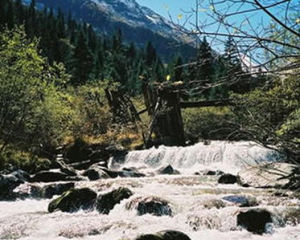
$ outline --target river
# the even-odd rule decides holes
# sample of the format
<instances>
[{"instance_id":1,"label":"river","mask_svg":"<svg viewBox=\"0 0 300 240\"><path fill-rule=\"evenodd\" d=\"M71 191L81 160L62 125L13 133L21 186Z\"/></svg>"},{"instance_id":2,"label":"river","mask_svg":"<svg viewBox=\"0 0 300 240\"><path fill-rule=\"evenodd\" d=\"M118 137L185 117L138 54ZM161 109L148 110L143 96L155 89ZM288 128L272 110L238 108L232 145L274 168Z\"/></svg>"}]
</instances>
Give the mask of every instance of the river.
<instances>
[{"instance_id":1,"label":"river","mask_svg":"<svg viewBox=\"0 0 300 240\"><path fill-rule=\"evenodd\" d=\"M80 211L76 213L64 213L60 212L48 213L47 208L51 199L44 200L30 199L7 202L5 201L0 202L0 239L20 239L25 240L62 239L132 240L139 234L152 233L168 229L181 231L188 235L192 240L238 240L242 239L249 240L300 240L300 225L297 221L300 217L292 215L299 209L300 200L287 195L282 197L274 196L272 189L265 189L245 188L235 184L226 185L217 183L218 176L195 175L195 172L200 172L206 169L214 170L218 169L226 172L235 173L248 166L267 161L278 161L282 157L272 151L261 147L253 143L246 142L242 143L213 142L208 145L200 144L187 147L161 147L147 150L130 152L122 163L111 158L110 168L134 167L147 174L147 177L139 178L127 178L105 179L94 181L82 181L76 183L76 187L88 187L99 193L104 193L121 186L127 187L134 192L133 196L116 205L109 215L100 214L96 211ZM218 200L230 195L242 195L254 197L259 204L259 208L268 209L272 214L273 223L267 225L266 233L262 235L254 234L237 226L237 214L242 208L231 202L226 202L223 208L207 207L208 203ZM172 209L172 216L155 216L148 214L139 216L135 209L129 210L125 207L132 199L139 196L156 196L168 201ZM177 175L156 175L157 168L170 164L181 173Z\"/></svg>"}]
</instances>

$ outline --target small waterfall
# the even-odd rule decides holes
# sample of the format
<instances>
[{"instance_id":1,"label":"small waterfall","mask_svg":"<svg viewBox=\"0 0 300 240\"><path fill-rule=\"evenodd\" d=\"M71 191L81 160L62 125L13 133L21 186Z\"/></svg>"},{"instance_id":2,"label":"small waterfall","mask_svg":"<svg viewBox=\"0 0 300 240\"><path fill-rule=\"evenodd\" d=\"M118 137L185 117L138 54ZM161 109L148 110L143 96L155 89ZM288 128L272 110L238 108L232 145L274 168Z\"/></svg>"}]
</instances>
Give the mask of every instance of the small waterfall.
<instances>
[{"instance_id":1,"label":"small waterfall","mask_svg":"<svg viewBox=\"0 0 300 240\"><path fill-rule=\"evenodd\" d=\"M216 168L228 172L235 173L239 170L247 166L252 166L264 162L278 161L283 160L283 156L276 152L276 151L265 148L253 142L239 142L217 141L213 141L208 144L199 143L192 146L182 147L171 147L161 146L158 148L152 148L147 150L135 151L129 152L125 158L124 166L131 167L137 167L158 168L170 164L175 168L180 169L184 172L190 172L207 168Z\"/></svg>"}]
</instances>

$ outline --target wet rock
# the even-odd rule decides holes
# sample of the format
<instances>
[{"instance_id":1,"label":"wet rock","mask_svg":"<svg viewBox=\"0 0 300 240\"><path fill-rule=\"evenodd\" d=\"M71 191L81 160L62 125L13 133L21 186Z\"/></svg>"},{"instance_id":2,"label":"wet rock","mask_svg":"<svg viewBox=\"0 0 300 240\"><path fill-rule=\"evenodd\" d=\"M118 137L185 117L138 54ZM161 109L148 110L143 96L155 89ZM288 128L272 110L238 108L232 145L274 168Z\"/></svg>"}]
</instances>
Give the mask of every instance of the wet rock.
<instances>
[{"instance_id":1,"label":"wet rock","mask_svg":"<svg viewBox=\"0 0 300 240\"><path fill-rule=\"evenodd\" d=\"M252 167L242 170L238 174L239 180L239 184L258 188L266 188L283 187L289 183L289 177L292 173L296 166L292 164L284 163L268 163L270 164L265 164Z\"/></svg>"},{"instance_id":2,"label":"wet rock","mask_svg":"<svg viewBox=\"0 0 300 240\"><path fill-rule=\"evenodd\" d=\"M175 174L179 174L179 171L178 171L174 169L173 168L171 165L166 165L168 166L164 166L160 168L157 172L159 174L168 174L170 175Z\"/></svg>"},{"instance_id":3,"label":"wet rock","mask_svg":"<svg viewBox=\"0 0 300 240\"><path fill-rule=\"evenodd\" d=\"M136 238L135 240L191 240L187 235L183 233L178 231L168 230L166 231L162 231L155 234L150 234L142 235Z\"/></svg>"},{"instance_id":4,"label":"wet rock","mask_svg":"<svg viewBox=\"0 0 300 240\"><path fill-rule=\"evenodd\" d=\"M168 201L162 199L157 197L151 196L149 197L139 197L134 199L129 203L126 206L127 209L136 209L139 215L151 214L157 216L161 216L166 215L171 216L172 214L172 210L168 202Z\"/></svg>"},{"instance_id":5,"label":"wet rock","mask_svg":"<svg viewBox=\"0 0 300 240\"><path fill-rule=\"evenodd\" d=\"M16 187L25 182L12 174L8 174L6 175L0 175L0 200L12 200L16 197L14 192L13 191Z\"/></svg>"},{"instance_id":6,"label":"wet rock","mask_svg":"<svg viewBox=\"0 0 300 240\"><path fill-rule=\"evenodd\" d=\"M109 177L113 178L122 177L120 178L126 177L130 177L134 178L141 177L145 177L145 174L139 172L133 169L125 168L124 168L120 171L110 170L106 168L100 167L101 169L109 175Z\"/></svg>"},{"instance_id":7,"label":"wet rock","mask_svg":"<svg viewBox=\"0 0 300 240\"><path fill-rule=\"evenodd\" d=\"M113 159L113 163L115 166L119 166L123 164L125 161L126 156L128 153L128 151L124 150L114 150L110 149L108 150L111 154Z\"/></svg>"},{"instance_id":8,"label":"wet rock","mask_svg":"<svg viewBox=\"0 0 300 240\"><path fill-rule=\"evenodd\" d=\"M209 199L211 200L207 200L203 202L203 206L208 209L216 208L218 209L226 207L226 204L224 203L225 202L219 199Z\"/></svg>"},{"instance_id":9,"label":"wet rock","mask_svg":"<svg viewBox=\"0 0 300 240\"><path fill-rule=\"evenodd\" d=\"M141 173L140 173L135 169L127 168L123 168L121 173L120 176L123 177L145 177L145 174Z\"/></svg>"},{"instance_id":10,"label":"wet rock","mask_svg":"<svg viewBox=\"0 0 300 240\"><path fill-rule=\"evenodd\" d=\"M119 188L117 189L112 191L108 193L98 196L96 203L96 208L100 213L107 214L113 209L115 205L120 203L122 200L127 199L134 194L127 188Z\"/></svg>"},{"instance_id":11,"label":"wet rock","mask_svg":"<svg viewBox=\"0 0 300 240\"><path fill-rule=\"evenodd\" d=\"M49 171L41 171L32 176L31 181L34 182L48 182L63 181L67 181L68 179L68 175L65 173L58 171L51 170Z\"/></svg>"},{"instance_id":12,"label":"wet rock","mask_svg":"<svg viewBox=\"0 0 300 240\"><path fill-rule=\"evenodd\" d=\"M51 198L55 195L60 195L69 190L73 188L74 188L74 183L67 183L49 184L44 186L36 185L31 183L27 183L21 185L14 190L14 194L15 193L17 198L19 199L34 198Z\"/></svg>"},{"instance_id":13,"label":"wet rock","mask_svg":"<svg viewBox=\"0 0 300 240\"><path fill-rule=\"evenodd\" d=\"M13 171L11 174L11 175L16 177L17 178L21 181L26 182L30 181L30 177L29 173L28 173L25 171L18 169L20 170Z\"/></svg>"},{"instance_id":14,"label":"wet rock","mask_svg":"<svg viewBox=\"0 0 300 240\"><path fill-rule=\"evenodd\" d=\"M65 212L73 212L77 211L81 209L85 209L84 210L93 208L97 195L95 192L88 188L84 188L80 189L72 189L64 193L59 197L51 201L48 206L48 210L50 213L55 211L58 210Z\"/></svg>"},{"instance_id":15,"label":"wet rock","mask_svg":"<svg viewBox=\"0 0 300 240\"><path fill-rule=\"evenodd\" d=\"M248 207L257 206L258 204L255 198L251 196L232 195L231 195L230 196L226 196L222 198L222 199L232 203L239 207Z\"/></svg>"},{"instance_id":16,"label":"wet rock","mask_svg":"<svg viewBox=\"0 0 300 240\"><path fill-rule=\"evenodd\" d=\"M71 167L77 170L85 170L89 168L94 164L95 164L95 162L91 160L84 160L86 161L82 161L70 164Z\"/></svg>"},{"instance_id":17,"label":"wet rock","mask_svg":"<svg viewBox=\"0 0 300 240\"><path fill-rule=\"evenodd\" d=\"M218 180L218 183L223 184L232 184L237 183L238 179L238 177L234 175L230 174L223 174L223 176L222 174Z\"/></svg>"},{"instance_id":18,"label":"wet rock","mask_svg":"<svg viewBox=\"0 0 300 240\"><path fill-rule=\"evenodd\" d=\"M74 188L75 184L71 182L72 183L68 183L52 184L48 185L43 187L41 193L41 197L44 198L51 198L55 195L60 195L69 190L73 188Z\"/></svg>"},{"instance_id":19,"label":"wet rock","mask_svg":"<svg viewBox=\"0 0 300 240\"><path fill-rule=\"evenodd\" d=\"M271 215L267 210L261 209L251 209L245 212L240 212L237 216L237 224L245 228L249 231L257 234L261 234L265 232L265 227L267 223L271 223L272 222Z\"/></svg>"},{"instance_id":20,"label":"wet rock","mask_svg":"<svg viewBox=\"0 0 300 240\"><path fill-rule=\"evenodd\" d=\"M15 195L16 199L23 199L21 200L28 198L41 198L42 192L42 187L30 184L31 183L24 183L26 184L22 184L15 188L13 192Z\"/></svg>"},{"instance_id":21,"label":"wet rock","mask_svg":"<svg viewBox=\"0 0 300 240\"><path fill-rule=\"evenodd\" d=\"M110 178L109 174L100 167L98 166L94 166L89 169L85 171L84 171L82 175L87 177L90 179L88 180L94 181L100 179L105 179Z\"/></svg>"},{"instance_id":22,"label":"wet rock","mask_svg":"<svg viewBox=\"0 0 300 240\"><path fill-rule=\"evenodd\" d=\"M107 163L110 157L110 155L108 151L100 150L95 150L97 151L93 151L88 157L88 159L93 160L91 161L98 162L103 161Z\"/></svg>"},{"instance_id":23,"label":"wet rock","mask_svg":"<svg viewBox=\"0 0 300 240\"><path fill-rule=\"evenodd\" d=\"M225 173L219 170L213 171L215 170L204 170L202 173L202 175L207 176L213 176L222 175Z\"/></svg>"}]
</instances>

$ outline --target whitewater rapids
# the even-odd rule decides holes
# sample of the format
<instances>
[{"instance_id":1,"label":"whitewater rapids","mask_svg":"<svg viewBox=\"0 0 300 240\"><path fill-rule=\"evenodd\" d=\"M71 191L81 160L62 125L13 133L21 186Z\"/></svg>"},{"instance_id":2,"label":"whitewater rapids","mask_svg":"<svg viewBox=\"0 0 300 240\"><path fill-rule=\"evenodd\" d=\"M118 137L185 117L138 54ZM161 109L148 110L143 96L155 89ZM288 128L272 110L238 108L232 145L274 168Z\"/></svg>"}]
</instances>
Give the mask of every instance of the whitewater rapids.
<instances>
[{"instance_id":1,"label":"whitewater rapids","mask_svg":"<svg viewBox=\"0 0 300 240\"><path fill-rule=\"evenodd\" d=\"M209 145L198 144L188 147L161 147L148 150L130 152L121 163L116 163L112 158L111 167L118 168L133 166L149 172L167 164L170 164L181 172L181 175L155 175L143 178L128 178L106 179L91 182L85 181L76 183L76 187L88 187L98 192L106 192L119 187L127 187L135 193L132 197L121 202L107 215L100 214L96 211L87 212L67 213L58 212L52 213L47 212L48 203L52 200L39 200L31 199L8 202L0 201L0 239L45 240L79 239L88 240L132 240L140 234L153 233L162 230L176 230L184 232L193 240L218 240L222 239L235 240L300 240L300 225L290 217L289 213L299 209L300 200L288 197L275 197L270 190L266 189L243 188L237 185L222 185L217 183L217 176L195 176L194 172L209 168L215 170L219 168L224 171L236 172L240 169L260 162L280 160L280 156L273 151L261 147L253 143L239 143L213 142ZM273 223L267 226L267 233L259 236L237 227L236 216L240 208L229 203L223 208L214 208L208 209L204 207L202 203L234 194L241 194L255 197L261 207L270 210L273 214ZM125 205L138 196L158 196L170 202L173 210L173 216L163 216L159 217L150 215L138 216L136 210L127 210Z\"/></svg>"}]
</instances>

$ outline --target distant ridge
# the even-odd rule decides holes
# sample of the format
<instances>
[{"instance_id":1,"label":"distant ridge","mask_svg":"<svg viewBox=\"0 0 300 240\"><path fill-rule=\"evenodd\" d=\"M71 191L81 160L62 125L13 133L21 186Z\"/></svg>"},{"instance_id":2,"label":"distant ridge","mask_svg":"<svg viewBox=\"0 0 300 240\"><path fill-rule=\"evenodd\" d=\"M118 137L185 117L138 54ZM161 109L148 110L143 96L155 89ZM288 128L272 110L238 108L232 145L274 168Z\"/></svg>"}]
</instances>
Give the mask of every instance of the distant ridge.
<instances>
[{"instance_id":1,"label":"distant ridge","mask_svg":"<svg viewBox=\"0 0 300 240\"><path fill-rule=\"evenodd\" d=\"M151 41L159 54L166 60L168 60L175 56L180 55L186 59L195 56L194 39L188 36L181 31L180 30L181 27L174 24L150 9L140 5L134 0L36 0L37 6L40 8L46 7L56 9L60 8L65 14L71 13L74 19L79 21L83 21L93 26L97 32L110 36L115 33L118 29L121 29L125 42L134 42L137 46L144 47L148 41ZM23 0L28 5L32 0Z\"/></svg>"}]
</instances>

